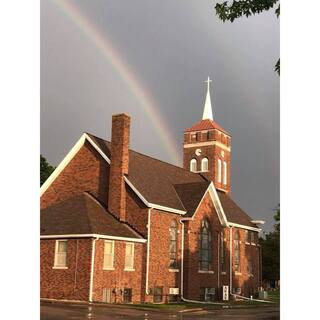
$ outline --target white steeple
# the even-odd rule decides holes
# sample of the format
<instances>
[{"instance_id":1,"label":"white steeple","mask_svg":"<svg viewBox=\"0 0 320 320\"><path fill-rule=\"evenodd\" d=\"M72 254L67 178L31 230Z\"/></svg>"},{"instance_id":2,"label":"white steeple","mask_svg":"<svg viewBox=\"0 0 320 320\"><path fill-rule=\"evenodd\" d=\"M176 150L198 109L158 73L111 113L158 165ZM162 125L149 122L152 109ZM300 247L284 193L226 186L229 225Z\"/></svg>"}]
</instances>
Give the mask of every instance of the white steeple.
<instances>
[{"instance_id":1,"label":"white steeple","mask_svg":"<svg viewBox=\"0 0 320 320\"><path fill-rule=\"evenodd\" d=\"M212 82L212 80L208 77L209 78L205 81L207 84L207 91L205 103L204 108L202 120L208 119L213 120L213 115L211 103L210 92L210 82Z\"/></svg>"}]
</instances>

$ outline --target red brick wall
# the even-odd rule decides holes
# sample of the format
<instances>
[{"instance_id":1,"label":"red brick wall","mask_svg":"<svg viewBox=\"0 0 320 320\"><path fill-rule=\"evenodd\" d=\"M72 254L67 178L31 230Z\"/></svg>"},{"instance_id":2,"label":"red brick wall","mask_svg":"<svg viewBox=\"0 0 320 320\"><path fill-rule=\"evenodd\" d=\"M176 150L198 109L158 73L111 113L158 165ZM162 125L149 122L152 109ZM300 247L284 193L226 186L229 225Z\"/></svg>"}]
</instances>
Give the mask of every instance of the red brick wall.
<instances>
[{"instance_id":1,"label":"red brick wall","mask_svg":"<svg viewBox=\"0 0 320 320\"><path fill-rule=\"evenodd\" d=\"M229 147L231 144L231 138L226 136L215 130L209 132L209 136L205 131L200 136L200 140L196 141L192 141L190 133L185 133L184 138L184 144L196 144L192 147L184 148L184 152L183 163L185 169L190 170L190 162L193 158L197 160L197 171L201 171L201 162L203 158L208 158L209 162L209 172L203 174L210 180L214 182L216 188L223 190L225 190L229 193L231 190L231 155L230 151L224 149L217 145L201 146L202 145L197 146L197 142L200 144L207 141L216 141L224 144L224 145ZM222 183L219 183L217 179L218 167L218 157L222 162ZM223 162L226 161L227 165L227 183L225 186L223 183ZM197 156L195 154L196 149L201 148L201 155ZM225 153L223 158L221 154L222 150Z\"/></svg>"},{"instance_id":2,"label":"red brick wall","mask_svg":"<svg viewBox=\"0 0 320 320\"><path fill-rule=\"evenodd\" d=\"M220 233L222 229L209 194L207 193L201 205L195 215L193 220L187 222L185 231L186 235L186 249L185 255L187 262L185 269L184 277L185 297L190 299L199 300L200 298L200 287L209 287L218 288L218 260L217 253L219 233ZM212 269L213 273L199 273L199 251L198 244L201 225L201 221L206 217L210 222L212 233L212 247L214 251L212 260L213 264Z\"/></svg>"},{"instance_id":3,"label":"red brick wall","mask_svg":"<svg viewBox=\"0 0 320 320\"><path fill-rule=\"evenodd\" d=\"M167 213L157 210L151 210L151 222L150 245L150 257L149 280L149 289L152 289L156 286L163 287L163 302L165 302L168 297L170 287L180 288L181 266L181 224L179 223L180 217L179 215ZM169 244L170 240L169 233L169 227L173 219L177 222L177 254L178 268L179 272L170 272L169 267L170 262L169 249ZM153 302L153 294L146 296L146 301Z\"/></svg>"},{"instance_id":4,"label":"red brick wall","mask_svg":"<svg viewBox=\"0 0 320 320\"><path fill-rule=\"evenodd\" d=\"M230 285L230 230L229 228L222 228L209 194L207 194L202 204L196 213L193 220L186 222L185 235L186 235L185 244L185 257L184 262L185 266L184 281L184 296L187 298L197 300L200 298L200 287L211 287L216 288L216 292L218 293L222 285ZM260 278L260 269L258 237L255 231L255 245L245 243L245 229L239 229L240 233L240 263L241 273L235 273L234 260L233 258L233 287L236 288L240 287L243 294L247 296L258 289ZM208 218L211 224L212 232L213 262L213 273L198 273L199 265L198 267L199 255L198 244L201 222L204 217ZM220 268L220 252L218 259L219 243L219 235L224 229L225 273ZM253 262L253 276L250 276L247 271L248 260L250 256ZM234 243L234 234L236 228L232 228ZM233 242L232 244L232 255L234 255Z\"/></svg>"},{"instance_id":5,"label":"red brick wall","mask_svg":"<svg viewBox=\"0 0 320 320\"><path fill-rule=\"evenodd\" d=\"M123 302L123 297L118 290L125 288L132 288L132 302L139 302L143 299L144 287L144 272L145 252L146 244L136 243L134 245L134 271L124 271L125 263L125 246L126 242L122 241L114 241L114 270L103 270L104 248L104 240L101 239L96 241L95 255L93 296L92 295L93 301L103 301L103 289L105 288L116 289L117 294L112 294L112 302Z\"/></svg>"},{"instance_id":6,"label":"red brick wall","mask_svg":"<svg viewBox=\"0 0 320 320\"><path fill-rule=\"evenodd\" d=\"M124 175L128 174L129 166L129 148L130 126L130 117L125 114L112 115L112 130L111 153L110 175L109 184L108 210L119 218L122 222L126 220L126 196Z\"/></svg>"},{"instance_id":7,"label":"red brick wall","mask_svg":"<svg viewBox=\"0 0 320 320\"><path fill-rule=\"evenodd\" d=\"M142 235L147 238L148 211L148 209L144 204L131 189L131 188L126 185L126 219L127 223L131 225L137 231Z\"/></svg>"},{"instance_id":8,"label":"red brick wall","mask_svg":"<svg viewBox=\"0 0 320 320\"><path fill-rule=\"evenodd\" d=\"M44 193L41 198L41 208L44 208L58 202L66 199L75 194L85 191L90 191L97 195L102 202L107 203L108 185L107 183L109 179L109 166L106 162L88 142L86 142L80 149L74 157Z\"/></svg>"},{"instance_id":9,"label":"red brick wall","mask_svg":"<svg viewBox=\"0 0 320 320\"><path fill-rule=\"evenodd\" d=\"M88 300L89 296L90 273L91 261L91 239L69 239L67 245L67 263L68 269L53 269L54 264L55 244L55 240L41 240L40 245L40 262L41 266L40 271L40 297L43 298L64 299L73 300Z\"/></svg>"}]
</instances>

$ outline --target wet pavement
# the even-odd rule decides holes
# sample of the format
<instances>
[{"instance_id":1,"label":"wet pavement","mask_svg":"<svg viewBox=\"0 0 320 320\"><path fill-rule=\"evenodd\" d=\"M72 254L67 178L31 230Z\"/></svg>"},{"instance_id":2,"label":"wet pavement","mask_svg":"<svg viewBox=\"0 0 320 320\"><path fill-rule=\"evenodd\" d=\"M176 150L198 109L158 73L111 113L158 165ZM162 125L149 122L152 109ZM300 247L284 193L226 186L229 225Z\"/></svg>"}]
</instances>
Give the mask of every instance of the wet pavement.
<instances>
[{"instance_id":1,"label":"wet pavement","mask_svg":"<svg viewBox=\"0 0 320 320\"><path fill-rule=\"evenodd\" d=\"M154 310L144 310L112 306L91 306L79 304L45 303L41 303L41 320L107 320L111 319L115 320L122 319L120 320L131 319L154 320L166 319L171 320L210 319L226 320L230 319L245 320L256 319L271 320L280 319L280 313L279 306L274 306L250 308L244 308L217 310L210 310L192 309L180 311L167 312Z\"/></svg>"}]
</instances>

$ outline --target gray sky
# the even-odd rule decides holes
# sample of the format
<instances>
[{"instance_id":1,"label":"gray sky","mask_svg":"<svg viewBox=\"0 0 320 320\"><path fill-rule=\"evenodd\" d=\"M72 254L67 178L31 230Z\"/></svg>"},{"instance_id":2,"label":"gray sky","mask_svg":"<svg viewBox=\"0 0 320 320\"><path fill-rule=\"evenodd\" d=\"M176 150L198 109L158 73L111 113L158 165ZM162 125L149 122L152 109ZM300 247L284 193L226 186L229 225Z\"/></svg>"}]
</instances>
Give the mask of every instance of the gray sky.
<instances>
[{"instance_id":1,"label":"gray sky","mask_svg":"<svg viewBox=\"0 0 320 320\"><path fill-rule=\"evenodd\" d=\"M41 153L54 165L58 164L85 131L110 140L111 114L127 111L132 116L131 137L131 148L169 162L174 161L165 141L171 141L177 151L181 162L183 130L201 119L205 95L205 79L209 76L213 79L211 93L214 119L232 134L232 198L254 218L267 220L265 231L273 226L272 210L279 202L279 76L272 70L279 55L279 22L273 11L230 23L224 23L215 16L214 1L204 0L134 0L81 0L64 2L43 0L41 4ZM141 91L152 98L153 111L148 115L136 89L138 82ZM108 44L105 51L99 49L95 40L98 33L102 42ZM136 80L133 86L123 68L126 64Z\"/></svg>"}]
</instances>

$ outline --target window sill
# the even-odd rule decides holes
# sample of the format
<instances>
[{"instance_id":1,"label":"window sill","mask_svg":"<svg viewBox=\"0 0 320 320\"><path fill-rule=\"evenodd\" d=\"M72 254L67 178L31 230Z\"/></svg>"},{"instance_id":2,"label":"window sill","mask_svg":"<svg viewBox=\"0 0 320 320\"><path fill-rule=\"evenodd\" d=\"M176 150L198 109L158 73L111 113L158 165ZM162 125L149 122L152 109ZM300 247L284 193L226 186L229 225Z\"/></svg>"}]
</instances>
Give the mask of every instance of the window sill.
<instances>
[{"instance_id":1,"label":"window sill","mask_svg":"<svg viewBox=\"0 0 320 320\"><path fill-rule=\"evenodd\" d=\"M256 244L255 243L251 243L251 245L256 246Z\"/></svg>"},{"instance_id":2,"label":"window sill","mask_svg":"<svg viewBox=\"0 0 320 320\"><path fill-rule=\"evenodd\" d=\"M223 272L222 270L221 275L226 275L226 272Z\"/></svg>"},{"instance_id":3,"label":"window sill","mask_svg":"<svg viewBox=\"0 0 320 320\"><path fill-rule=\"evenodd\" d=\"M246 245L250 245L250 242L245 242Z\"/></svg>"},{"instance_id":4,"label":"window sill","mask_svg":"<svg viewBox=\"0 0 320 320\"><path fill-rule=\"evenodd\" d=\"M198 273L209 274L214 274L214 271L210 270L198 270Z\"/></svg>"},{"instance_id":5,"label":"window sill","mask_svg":"<svg viewBox=\"0 0 320 320\"><path fill-rule=\"evenodd\" d=\"M114 268L103 268L103 270L107 271L111 271L116 269Z\"/></svg>"},{"instance_id":6,"label":"window sill","mask_svg":"<svg viewBox=\"0 0 320 320\"><path fill-rule=\"evenodd\" d=\"M179 272L180 270L179 269L169 268L169 272Z\"/></svg>"},{"instance_id":7,"label":"window sill","mask_svg":"<svg viewBox=\"0 0 320 320\"><path fill-rule=\"evenodd\" d=\"M239 276L237 275L242 275L242 273L240 272L235 272L235 275Z\"/></svg>"},{"instance_id":8,"label":"window sill","mask_svg":"<svg viewBox=\"0 0 320 320\"><path fill-rule=\"evenodd\" d=\"M68 269L68 267L58 266L53 266L52 269Z\"/></svg>"},{"instance_id":9,"label":"window sill","mask_svg":"<svg viewBox=\"0 0 320 320\"><path fill-rule=\"evenodd\" d=\"M124 271L126 271L131 272L136 270L134 269L133 269L125 268Z\"/></svg>"}]
</instances>

